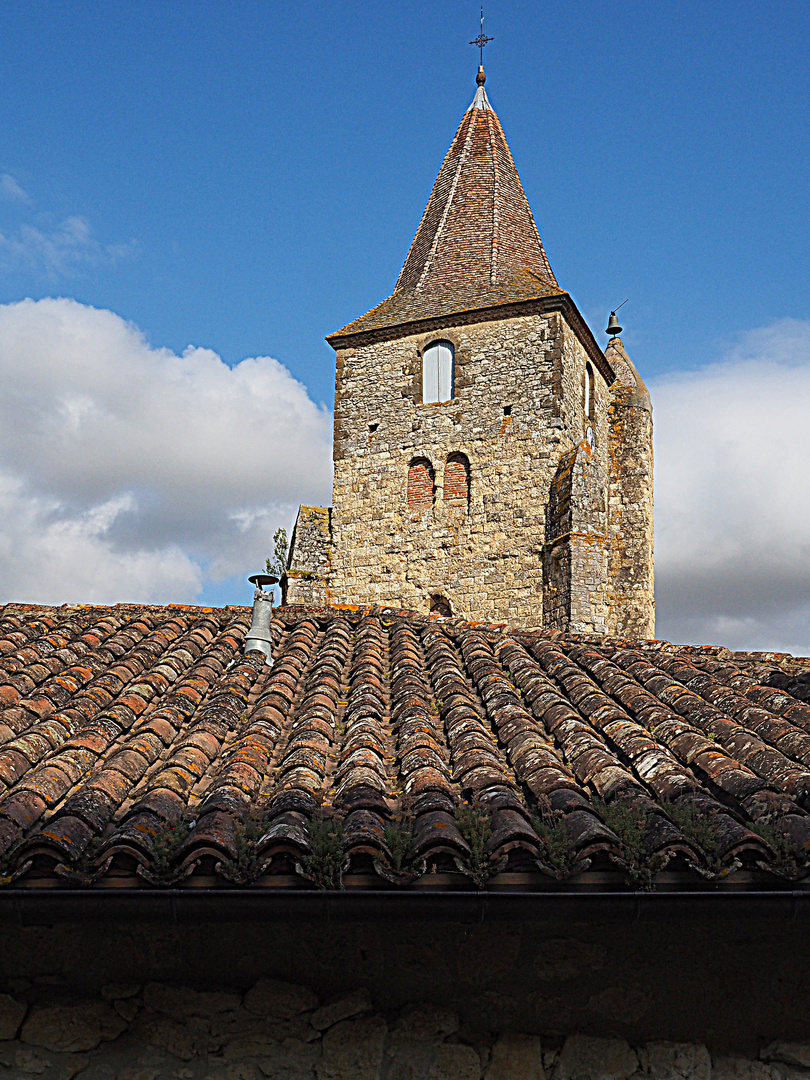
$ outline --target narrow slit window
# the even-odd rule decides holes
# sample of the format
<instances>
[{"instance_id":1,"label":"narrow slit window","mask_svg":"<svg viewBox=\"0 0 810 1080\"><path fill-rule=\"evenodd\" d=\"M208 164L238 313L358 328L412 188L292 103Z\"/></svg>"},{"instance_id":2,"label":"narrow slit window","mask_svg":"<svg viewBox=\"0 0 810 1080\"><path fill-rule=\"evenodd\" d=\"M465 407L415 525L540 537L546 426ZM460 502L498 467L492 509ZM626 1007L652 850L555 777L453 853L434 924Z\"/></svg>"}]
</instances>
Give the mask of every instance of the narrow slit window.
<instances>
[{"instance_id":1,"label":"narrow slit window","mask_svg":"<svg viewBox=\"0 0 810 1080\"><path fill-rule=\"evenodd\" d=\"M450 401L454 398L454 347L449 341L440 341L432 344L424 351L422 365L422 403L426 404Z\"/></svg>"},{"instance_id":2,"label":"narrow slit window","mask_svg":"<svg viewBox=\"0 0 810 1080\"><path fill-rule=\"evenodd\" d=\"M593 367L587 362L585 370L584 403L584 411L587 418L593 422L595 411L595 381Z\"/></svg>"}]
</instances>

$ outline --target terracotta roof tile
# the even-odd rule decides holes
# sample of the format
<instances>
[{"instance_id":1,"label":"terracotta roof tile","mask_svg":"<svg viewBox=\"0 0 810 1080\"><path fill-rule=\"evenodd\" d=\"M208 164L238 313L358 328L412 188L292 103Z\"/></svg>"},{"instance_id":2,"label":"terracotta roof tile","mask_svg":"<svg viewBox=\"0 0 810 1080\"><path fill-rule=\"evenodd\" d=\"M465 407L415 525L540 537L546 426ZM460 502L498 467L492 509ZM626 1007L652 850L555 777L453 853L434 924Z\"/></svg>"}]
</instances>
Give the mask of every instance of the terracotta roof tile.
<instances>
[{"instance_id":1,"label":"terracotta roof tile","mask_svg":"<svg viewBox=\"0 0 810 1080\"><path fill-rule=\"evenodd\" d=\"M0 611L0 646L10 669L36 666L31 655L58 659L37 672L38 687L0 710L0 882L22 889L60 880L102 888L106 879L132 886L254 885L258 887L434 887L553 888L699 888L702 881L760 888L805 880L810 864L810 661L789 657L761 658L652 642L510 631L506 627L369 608L280 609L272 622L274 661L242 653L250 611L140 607L44 609L8 606ZM43 720L30 703L58 686L60 707ZM80 673L59 645L67 639L84 649Z\"/></svg>"}]
</instances>

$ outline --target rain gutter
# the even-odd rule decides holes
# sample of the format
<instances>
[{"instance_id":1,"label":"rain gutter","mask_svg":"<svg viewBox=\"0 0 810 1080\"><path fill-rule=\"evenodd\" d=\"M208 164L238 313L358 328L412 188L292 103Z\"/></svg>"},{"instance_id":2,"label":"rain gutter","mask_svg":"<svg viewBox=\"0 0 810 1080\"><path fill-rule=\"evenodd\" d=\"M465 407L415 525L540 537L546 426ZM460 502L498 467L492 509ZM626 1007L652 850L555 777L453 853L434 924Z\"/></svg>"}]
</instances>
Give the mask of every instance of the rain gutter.
<instances>
[{"instance_id":1,"label":"rain gutter","mask_svg":"<svg viewBox=\"0 0 810 1080\"><path fill-rule=\"evenodd\" d=\"M794 890L775 891L615 893L492 893L480 892L310 891L239 889L143 889L77 890L76 889L4 889L0 895L0 919L5 929L87 921L192 925L207 921L235 923L272 921L311 922L439 921L465 924L588 921L619 924L670 921L753 920L774 919L782 925L810 919L810 891Z\"/></svg>"}]
</instances>

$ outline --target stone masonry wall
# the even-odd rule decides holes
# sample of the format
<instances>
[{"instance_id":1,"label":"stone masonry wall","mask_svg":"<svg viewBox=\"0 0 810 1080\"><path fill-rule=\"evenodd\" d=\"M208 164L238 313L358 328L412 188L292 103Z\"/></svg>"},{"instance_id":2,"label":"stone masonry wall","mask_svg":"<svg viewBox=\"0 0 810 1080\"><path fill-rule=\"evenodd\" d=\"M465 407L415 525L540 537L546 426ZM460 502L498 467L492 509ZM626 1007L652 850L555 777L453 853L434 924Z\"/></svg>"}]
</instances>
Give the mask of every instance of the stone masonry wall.
<instances>
[{"instance_id":1,"label":"stone masonry wall","mask_svg":"<svg viewBox=\"0 0 810 1080\"><path fill-rule=\"evenodd\" d=\"M549 490L549 500L547 509L545 542L543 552L543 578L544 582L543 607L545 625L555 628L567 628L570 622L571 600L571 546L569 542L571 530L572 508L572 473L577 457L576 447L562 457Z\"/></svg>"},{"instance_id":2,"label":"stone masonry wall","mask_svg":"<svg viewBox=\"0 0 810 1080\"><path fill-rule=\"evenodd\" d=\"M634 637L653 637L655 630L654 594L653 475L652 408L648 391L627 354L619 337L609 342L606 354L616 374L616 380L611 388L610 423L609 488L608 511L611 537L609 576L609 622L613 633Z\"/></svg>"},{"instance_id":3,"label":"stone masonry wall","mask_svg":"<svg viewBox=\"0 0 810 1080\"><path fill-rule=\"evenodd\" d=\"M544 623L550 627L578 632L605 633L608 627L608 570L609 548L606 511L606 482L596 447L585 441L563 458L553 481L550 493L544 553Z\"/></svg>"},{"instance_id":4,"label":"stone masonry wall","mask_svg":"<svg viewBox=\"0 0 810 1080\"><path fill-rule=\"evenodd\" d=\"M539 626L543 624L543 558L548 494L561 457L586 439L587 419L583 411L586 352L561 315L552 312L466 326L338 351L335 408L333 547L330 593L335 602L380 603L427 611L431 595L445 595L457 616L508 621L514 625ZM445 404L421 405L421 351L438 338L452 341L455 348L455 399ZM596 370L593 453L606 475L609 390ZM418 459L427 459L434 470L435 494L430 506L408 508L408 468ZM447 458L460 453L469 460L469 500L444 498ZM595 629L594 585L587 583L581 605L588 617L570 616L583 629Z\"/></svg>"},{"instance_id":5,"label":"stone masonry wall","mask_svg":"<svg viewBox=\"0 0 810 1080\"><path fill-rule=\"evenodd\" d=\"M19 980L14 994L0 994L0 1078L53 1080L241 1080L477 1080L805 1080L810 1073L810 1044L775 1042L763 1048L758 1057L710 1053L704 1044L653 1040L633 1047L623 1038L574 1033L562 1039L515 1031L496 1032L463 1028L454 1010L428 1003L412 1003L392 1013L378 1011L365 987L323 1003L310 987L263 977L244 993L161 984L105 984L98 996L77 997L57 978L44 986Z\"/></svg>"},{"instance_id":6,"label":"stone masonry wall","mask_svg":"<svg viewBox=\"0 0 810 1080\"><path fill-rule=\"evenodd\" d=\"M767 909L711 897L697 910L689 894L676 913L653 915L654 902L612 909L609 898L550 911L542 897L522 919L509 907L498 917L497 897L489 897L493 919L449 909L430 915L402 904L390 905L370 922L347 920L325 898L321 916L306 923L283 915L273 905L259 922L232 921L226 896L219 919L191 917L184 904L157 903L167 917L111 923L98 917L98 902L81 922L60 922L55 902L43 915L58 921L30 926L28 905L4 906L0 930L0 1078L58 1080L289 1080L601 1080L808 1080L810 1076L810 938L805 905Z\"/></svg>"},{"instance_id":7,"label":"stone masonry wall","mask_svg":"<svg viewBox=\"0 0 810 1080\"><path fill-rule=\"evenodd\" d=\"M589 420L584 411L587 354L577 336L563 323L564 352L563 419L578 443L574 460L569 473L571 487L569 533L564 542L569 550L569 607L567 621L553 623L547 619L546 624L576 632L604 633L612 629L608 617L608 591L609 545L606 500L608 449L608 409L610 393L599 373L594 369L595 378L593 419Z\"/></svg>"},{"instance_id":8,"label":"stone masonry wall","mask_svg":"<svg viewBox=\"0 0 810 1080\"><path fill-rule=\"evenodd\" d=\"M329 602L328 585L331 563L331 512L329 508L302 505L299 510L290 545L290 557L284 585L284 603L319 605Z\"/></svg>"}]
</instances>

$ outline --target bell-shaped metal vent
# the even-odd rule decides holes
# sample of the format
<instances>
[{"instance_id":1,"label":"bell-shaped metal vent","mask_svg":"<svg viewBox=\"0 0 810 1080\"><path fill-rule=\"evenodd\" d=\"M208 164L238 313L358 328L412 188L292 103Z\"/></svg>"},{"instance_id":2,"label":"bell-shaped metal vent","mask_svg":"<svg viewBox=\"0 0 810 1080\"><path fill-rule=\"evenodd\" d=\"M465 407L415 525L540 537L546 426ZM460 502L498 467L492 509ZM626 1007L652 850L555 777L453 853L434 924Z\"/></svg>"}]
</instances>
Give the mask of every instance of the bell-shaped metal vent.
<instances>
[{"instance_id":1,"label":"bell-shaped metal vent","mask_svg":"<svg viewBox=\"0 0 810 1080\"><path fill-rule=\"evenodd\" d=\"M264 591L265 586L272 586L278 583L278 578L272 575L264 574L254 574L247 579L255 586L252 622L245 643L245 653L252 651L258 651L264 654L267 664L272 664L272 635L270 630L273 608L273 593Z\"/></svg>"}]
</instances>

